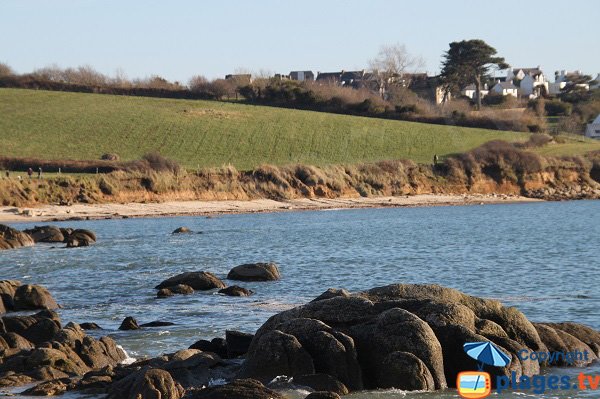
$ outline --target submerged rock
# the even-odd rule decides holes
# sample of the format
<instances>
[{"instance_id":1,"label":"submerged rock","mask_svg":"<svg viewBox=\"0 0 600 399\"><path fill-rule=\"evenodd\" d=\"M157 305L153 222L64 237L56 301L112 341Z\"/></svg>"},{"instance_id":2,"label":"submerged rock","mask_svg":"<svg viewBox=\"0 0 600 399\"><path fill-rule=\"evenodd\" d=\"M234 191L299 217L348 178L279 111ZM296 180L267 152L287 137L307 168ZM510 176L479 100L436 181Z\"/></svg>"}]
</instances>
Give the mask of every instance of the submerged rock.
<instances>
[{"instance_id":1,"label":"submerged rock","mask_svg":"<svg viewBox=\"0 0 600 399\"><path fill-rule=\"evenodd\" d=\"M176 229L171 233L174 234L179 234L192 233L192 232L189 228L185 227L180 227Z\"/></svg>"},{"instance_id":2,"label":"submerged rock","mask_svg":"<svg viewBox=\"0 0 600 399\"><path fill-rule=\"evenodd\" d=\"M224 288L218 291L218 293L228 296L235 296L246 297L252 295L254 292L248 289L235 285L234 286L230 286L226 288Z\"/></svg>"},{"instance_id":3,"label":"submerged rock","mask_svg":"<svg viewBox=\"0 0 600 399\"><path fill-rule=\"evenodd\" d=\"M217 289L225 288L225 284L217 277L213 273L201 271L199 272L185 272L165 280L155 287L157 289L169 288L180 285L186 285L190 287L194 290L209 290L219 288Z\"/></svg>"},{"instance_id":4,"label":"submerged rock","mask_svg":"<svg viewBox=\"0 0 600 399\"><path fill-rule=\"evenodd\" d=\"M495 375L533 376L540 373L540 363L533 361L522 361L516 356L521 351L556 351L587 350L594 361L600 346L600 333L588 327L573 323L533 324L517 309L504 307L499 301L481 299L466 295L456 290L434 285L420 285L400 284L377 288L352 294L341 290L329 290L314 301L272 316L256 333L237 378L255 378L265 383L280 375L301 379L306 374L327 374L352 391L362 389L395 388L405 390L432 390L455 386L458 372L478 370L476 361L467 356L462 347L464 343L492 341L513 359L506 368L492 368L487 371ZM324 387L322 391L335 391Z\"/></svg>"},{"instance_id":5,"label":"submerged rock","mask_svg":"<svg viewBox=\"0 0 600 399\"><path fill-rule=\"evenodd\" d=\"M253 263L251 264L244 264L234 267L228 274L227 278L231 280L248 281L274 281L280 279L280 273L276 263Z\"/></svg>"},{"instance_id":6,"label":"submerged rock","mask_svg":"<svg viewBox=\"0 0 600 399\"><path fill-rule=\"evenodd\" d=\"M160 289L157 293L157 298L163 298L173 296L176 294L188 295L193 293L194 289L188 285L182 284L178 284L167 288Z\"/></svg>"}]
</instances>

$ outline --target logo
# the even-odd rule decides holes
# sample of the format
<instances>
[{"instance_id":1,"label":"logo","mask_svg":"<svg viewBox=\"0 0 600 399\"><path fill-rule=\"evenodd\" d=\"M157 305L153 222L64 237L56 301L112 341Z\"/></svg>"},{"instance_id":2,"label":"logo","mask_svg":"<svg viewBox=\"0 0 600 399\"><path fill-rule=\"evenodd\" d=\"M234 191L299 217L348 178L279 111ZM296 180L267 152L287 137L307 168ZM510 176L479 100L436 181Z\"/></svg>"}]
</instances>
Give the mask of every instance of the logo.
<instances>
[{"instance_id":1,"label":"logo","mask_svg":"<svg viewBox=\"0 0 600 399\"><path fill-rule=\"evenodd\" d=\"M482 399L488 397L491 393L491 377L489 373L483 371L484 365L499 367L506 367L512 359L491 342L473 342L464 344L463 348L466 354L478 362L479 371L466 371L458 374L456 385L460 396L467 399Z\"/></svg>"},{"instance_id":2,"label":"logo","mask_svg":"<svg viewBox=\"0 0 600 399\"><path fill-rule=\"evenodd\" d=\"M485 398L491 394L491 378L489 373L480 371L477 372L469 371L458 373L457 382L457 387L459 395L464 398L471 399L480 399Z\"/></svg>"}]
</instances>

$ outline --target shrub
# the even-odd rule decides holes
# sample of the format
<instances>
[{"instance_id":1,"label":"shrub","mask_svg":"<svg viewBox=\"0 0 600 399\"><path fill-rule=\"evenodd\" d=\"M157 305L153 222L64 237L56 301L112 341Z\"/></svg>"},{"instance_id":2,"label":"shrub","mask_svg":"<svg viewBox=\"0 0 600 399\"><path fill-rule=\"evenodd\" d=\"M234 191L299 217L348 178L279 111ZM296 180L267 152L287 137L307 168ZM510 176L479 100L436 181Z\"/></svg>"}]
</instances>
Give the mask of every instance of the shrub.
<instances>
[{"instance_id":1,"label":"shrub","mask_svg":"<svg viewBox=\"0 0 600 399\"><path fill-rule=\"evenodd\" d=\"M545 110L548 116L567 116L571 115L573 107L572 104L563 102L559 100L554 100L552 101L547 101L545 104Z\"/></svg>"}]
</instances>

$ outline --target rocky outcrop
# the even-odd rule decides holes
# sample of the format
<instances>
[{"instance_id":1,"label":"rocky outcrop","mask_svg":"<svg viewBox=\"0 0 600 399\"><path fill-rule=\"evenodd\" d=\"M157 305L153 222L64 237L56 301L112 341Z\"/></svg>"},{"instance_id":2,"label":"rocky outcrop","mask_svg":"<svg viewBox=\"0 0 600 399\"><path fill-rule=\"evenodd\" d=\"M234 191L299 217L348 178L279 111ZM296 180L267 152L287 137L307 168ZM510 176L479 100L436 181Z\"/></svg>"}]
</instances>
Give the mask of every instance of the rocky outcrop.
<instances>
[{"instance_id":1,"label":"rocky outcrop","mask_svg":"<svg viewBox=\"0 0 600 399\"><path fill-rule=\"evenodd\" d=\"M87 336L78 325L70 323L63 328L57 315L53 311L46 310L31 316L20 316L2 317L2 326L6 332L1 335L0 346L5 346L0 352L0 386L13 386L37 381L58 380L38 388L38 392L61 392L67 383L61 379L78 376L82 376L88 372L110 366L114 366L125 359L125 354L110 337L95 339Z\"/></svg>"},{"instance_id":2,"label":"rocky outcrop","mask_svg":"<svg viewBox=\"0 0 600 399\"><path fill-rule=\"evenodd\" d=\"M26 233L22 232L18 230L5 225L0 224L0 250L13 249L32 246L35 244L34 240Z\"/></svg>"},{"instance_id":3,"label":"rocky outcrop","mask_svg":"<svg viewBox=\"0 0 600 399\"><path fill-rule=\"evenodd\" d=\"M20 281L14 280L2 280L0 283L0 314L12 311L34 310L47 309L56 309L60 307L46 288L38 285L22 285Z\"/></svg>"},{"instance_id":4,"label":"rocky outcrop","mask_svg":"<svg viewBox=\"0 0 600 399\"><path fill-rule=\"evenodd\" d=\"M227 348L227 358L235 358L246 354L249 348L253 338L253 334L244 333L239 331L227 330L225 339Z\"/></svg>"},{"instance_id":5,"label":"rocky outcrop","mask_svg":"<svg viewBox=\"0 0 600 399\"><path fill-rule=\"evenodd\" d=\"M329 290L311 303L279 313L272 317L257 331L238 376L267 382L280 375L296 378L308 374L327 374L352 391L361 389L394 388L406 390L430 390L454 387L458 372L478 370L477 362L465 354L462 345L467 342L493 342L513 359L506 368L490 367L485 369L493 375L508 375L515 371L517 378L523 375L531 376L540 373L540 367L547 366L534 361L522 361L516 356L520 350L541 351L554 350L558 351L585 350L591 352L593 361L600 346L600 333L587 327L572 323L548 324L533 324L517 309L504 307L499 301L482 299L466 295L458 291L435 285L408 285L398 284L352 294L341 290Z\"/></svg>"},{"instance_id":6,"label":"rocky outcrop","mask_svg":"<svg viewBox=\"0 0 600 399\"><path fill-rule=\"evenodd\" d=\"M32 229L27 229L23 231L31 236L35 243L60 243L65 242L65 237L63 233L59 227L55 226L36 226Z\"/></svg>"},{"instance_id":7,"label":"rocky outcrop","mask_svg":"<svg viewBox=\"0 0 600 399\"><path fill-rule=\"evenodd\" d=\"M165 280L155 287L156 289L161 290L161 289L174 287L178 285L186 285L190 287L194 290L208 290L226 288L225 284L217 277L213 273L201 271L199 272L185 272Z\"/></svg>"},{"instance_id":8,"label":"rocky outcrop","mask_svg":"<svg viewBox=\"0 0 600 399\"><path fill-rule=\"evenodd\" d=\"M192 233L192 232L189 228L185 227L180 227L176 229L171 233L174 234L181 234Z\"/></svg>"},{"instance_id":9,"label":"rocky outcrop","mask_svg":"<svg viewBox=\"0 0 600 399\"><path fill-rule=\"evenodd\" d=\"M204 389L196 390L191 393L191 398L194 399L284 399L284 397L278 393L266 387L258 381L250 379L241 379L225 385L209 387Z\"/></svg>"},{"instance_id":10,"label":"rocky outcrop","mask_svg":"<svg viewBox=\"0 0 600 399\"><path fill-rule=\"evenodd\" d=\"M235 267L228 273L227 279L243 281L274 281L280 279L280 273L276 264L272 263L253 263L251 264L243 264Z\"/></svg>"}]
</instances>

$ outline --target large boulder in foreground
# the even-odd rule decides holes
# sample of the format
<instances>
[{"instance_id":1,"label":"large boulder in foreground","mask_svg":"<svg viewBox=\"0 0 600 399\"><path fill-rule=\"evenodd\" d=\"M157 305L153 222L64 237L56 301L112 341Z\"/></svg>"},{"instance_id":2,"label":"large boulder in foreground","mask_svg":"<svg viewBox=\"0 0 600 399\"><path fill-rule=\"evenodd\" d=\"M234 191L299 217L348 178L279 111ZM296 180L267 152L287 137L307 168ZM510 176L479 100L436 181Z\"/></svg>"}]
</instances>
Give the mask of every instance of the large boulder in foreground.
<instances>
[{"instance_id":1,"label":"large boulder in foreground","mask_svg":"<svg viewBox=\"0 0 600 399\"><path fill-rule=\"evenodd\" d=\"M503 368L486 368L492 375L510 375L514 372L517 378L539 374L541 365L536 361L518 359L517 354L521 351L554 351L589 350L592 361L597 358L594 352L600 349L600 333L590 328L573 323L545 324L532 324L518 309L505 307L498 301L472 297L456 290L434 285L397 284L351 294L341 290L329 290L314 301L272 316L255 334L243 365L238 374L238 378L253 378L265 383L280 375L296 378L306 374L327 374L343 384L350 390L388 388L407 390L430 390L455 387L457 373L477 370L477 363L463 352L463 344L467 342L484 342L491 341L512 358L511 364Z\"/></svg>"},{"instance_id":2,"label":"large boulder in foreground","mask_svg":"<svg viewBox=\"0 0 600 399\"><path fill-rule=\"evenodd\" d=\"M13 249L24 247L33 246L35 243L32 237L26 233L2 224L0 224L0 250Z\"/></svg>"},{"instance_id":3,"label":"large boulder in foreground","mask_svg":"<svg viewBox=\"0 0 600 399\"><path fill-rule=\"evenodd\" d=\"M96 339L88 336L78 325L70 323L62 329L57 314L51 311L46 310L32 316L12 316L3 318L3 325L6 333L2 334L2 342L10 347L0 352L0 387L24 384L40 381L61 379L82 376L91 371L111 366L115 366L126 358L125 353L116 345L115 341L108 337L103 337ZM54 384L47 384L39 388L40 393L45 390L49 392L55 390L59 391L63 389L63 382L58 381Z\"/></svg>"},{"instance_id":4,"label":"large boulder in foreground","mask_svg":"<svg viewBox=\"0 0 600 399\"><path fill-rule=\"evenodd\" d=\"M221 289L227 287L220 279L210 272L198 271L200 272L185 272L165 280L155 287L155 288L159 290L172 287L179 285L186 285L195 290L202 290Z\"/></svg>"},{"instance_id":5,"label":"large boulder in foreground","mask_svg":"<svg viewBox=\"0 0 600 399\"><path fill-rule=\"evenodd\" d=\"M280 273L276 263L252 263L250 264L244 264L234 267L228 274L227 279L243 281L274 281L280 279Z\"/></svg>"}]
</instances>

